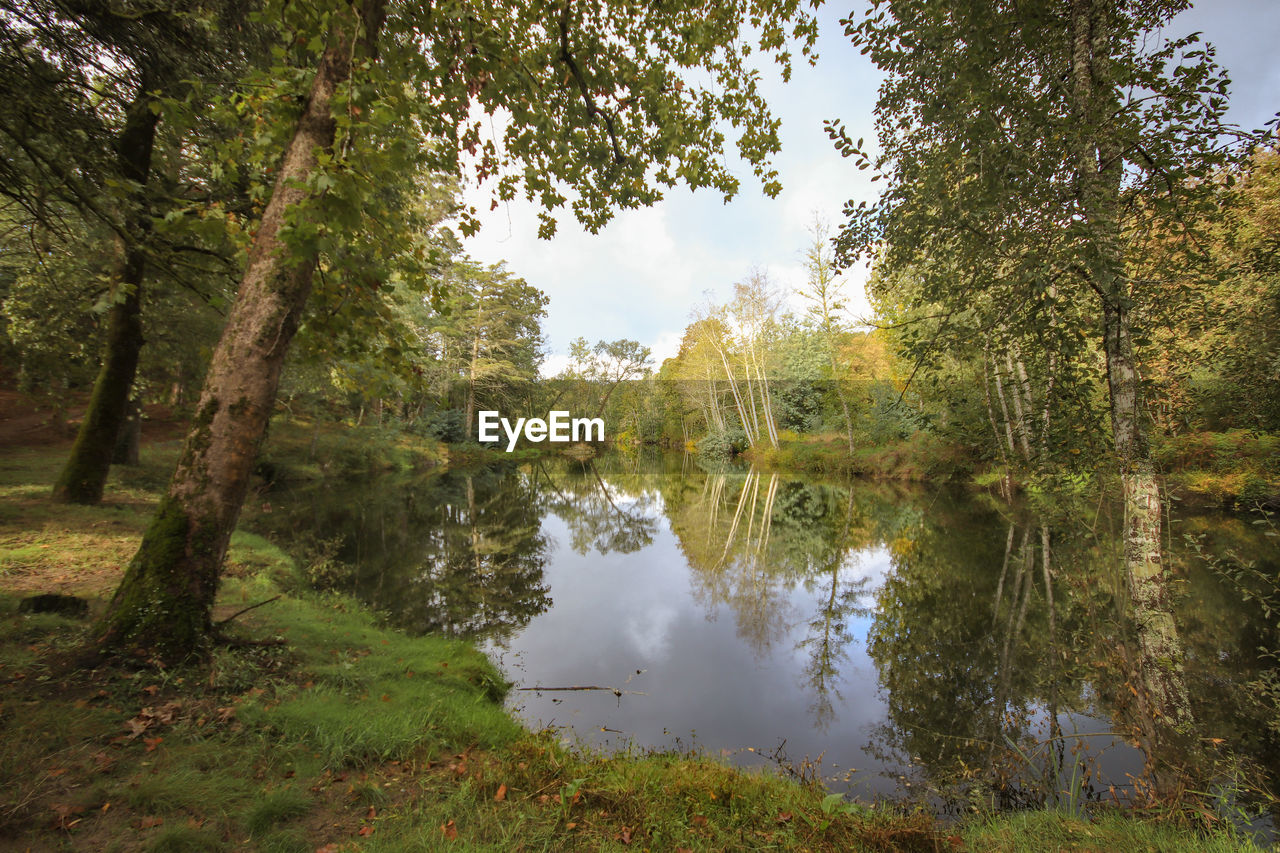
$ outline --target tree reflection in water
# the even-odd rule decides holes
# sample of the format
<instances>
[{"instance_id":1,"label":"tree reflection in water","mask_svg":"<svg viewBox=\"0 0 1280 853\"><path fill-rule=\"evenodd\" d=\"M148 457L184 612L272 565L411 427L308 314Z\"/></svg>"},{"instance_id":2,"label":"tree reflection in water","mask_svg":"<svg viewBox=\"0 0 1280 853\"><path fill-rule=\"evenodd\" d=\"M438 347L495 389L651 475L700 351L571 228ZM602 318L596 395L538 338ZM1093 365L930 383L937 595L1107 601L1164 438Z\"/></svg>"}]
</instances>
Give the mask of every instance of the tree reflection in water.
<instances>
[{"instance_id":1,"label":"tree reflection in water","mask_svg":"<svg viewBox=\"0 0 1280 853\"><path fill-rule=\"evenodd\" d=\"M977 798L1008 805L1133 795L1128 773L1141 781L1177 765L1202 785L1220 783L1228 766L1256 781L1270 781L1263 769L1280 766L1273 710L1240 687L1275 666L1256 650L1276 643L1276 629L1255 604L1243 602L1188 549L1170 548L1170 568L1187 592L1174 603L1188 653L1187 676L1200 742L1222 739L1212 756L1182 751L1143 758L1131 745L1145 742L1140 682L1132 675L1136 644L1124 582L1118 520L1092 506L1085 522L1060 509L1051 516L969 495L867 482L832 484L791 481L777 474L742 468L704 470L684 456L605 455L589 462L550 458L525 466L305 490L272 499L282 510L258 519L278 532L333 541L329 556L340 566L339 582L413 632L431 631L508 643L552 604L545 573L550 564L596 565L559 555L679 555L687 565L688 589L667 589L667 601L714 619L729 613L738 641L758 663L785 661L794 690L803 691L807 719L777 720L779 740L797 725L850 737L841 715L882 708L866 727L861 762L963 805ZM1189 516L1179 524L1221 552L1255 548L1246 524L1221 516ZM591 609L638 619L628 601L592 601ZM551 515L569 542L558 544L544 531ZM707 699L681 684L693 705ZM667 715L679 697L663 696ZM645 666L630 658L617 669Z\"/></svg>"}]
</instances>

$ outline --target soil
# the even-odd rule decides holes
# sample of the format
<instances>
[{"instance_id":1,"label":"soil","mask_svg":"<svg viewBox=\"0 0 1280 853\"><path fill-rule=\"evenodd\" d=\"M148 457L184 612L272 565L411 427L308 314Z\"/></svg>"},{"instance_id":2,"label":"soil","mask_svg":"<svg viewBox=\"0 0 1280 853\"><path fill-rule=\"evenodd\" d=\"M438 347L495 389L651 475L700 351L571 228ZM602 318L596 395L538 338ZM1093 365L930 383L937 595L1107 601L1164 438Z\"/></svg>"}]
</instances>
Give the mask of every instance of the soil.
<instances>
[{"instance_id":1,"label":"soil","mask_svg":"<svg viewBox=\"0 0 1280 853\"><path fill-rule=\"evenodd\" d=\"M88 392L75 393L60 415L49 402L5 385L0 385L0 448L69 446L74 439L88 400ZM187 419L166 406L154 404L145 406L143 411L142 438L147 442L175 440L183 436Z\"/></svg>"}]
</instances>

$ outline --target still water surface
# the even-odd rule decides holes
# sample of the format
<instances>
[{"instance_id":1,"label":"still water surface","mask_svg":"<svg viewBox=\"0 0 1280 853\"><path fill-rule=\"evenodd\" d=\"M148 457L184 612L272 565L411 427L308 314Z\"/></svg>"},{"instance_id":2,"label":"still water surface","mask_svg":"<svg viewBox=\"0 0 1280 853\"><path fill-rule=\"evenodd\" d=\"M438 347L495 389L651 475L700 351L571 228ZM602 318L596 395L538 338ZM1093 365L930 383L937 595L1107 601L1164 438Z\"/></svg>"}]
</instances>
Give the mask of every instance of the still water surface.
<instances>
[{"instance_id":1,"label":"still water surface","mask_svg":"<svg viewBox=\"0 0 1280 853\"><path fill-rule=\"evenodd\" d=\"M588 463L552 458L530 465L277 491L262 522L303 542L317 583L351 591L410 632L440 632L478 640L516 685L508 702L531 727L555 727L564 738L602 749L695 747L745 766L782 760L855 797L928 796L937 804L978 796L1005 806L1072 796L1122 797L1144 765L1128 734L1136 710L1127 674L1131 641L1124 602L1117 520L1106 505L1078 508L1074 518L1049 519L973 494L871 483L812 483L744 468L705 470L683 455L608 455ZM1262 767L1280 766L1275 737L1246 685L1266 668L1256 651L1276 630L1191 550L1183 537L1202 537L1207 549L1275 568L1273 544L1245 518L1184 514L1170 525L1179 619L1187 646L1189 683L1201 732Z\"/></svg>"}]
</instances>

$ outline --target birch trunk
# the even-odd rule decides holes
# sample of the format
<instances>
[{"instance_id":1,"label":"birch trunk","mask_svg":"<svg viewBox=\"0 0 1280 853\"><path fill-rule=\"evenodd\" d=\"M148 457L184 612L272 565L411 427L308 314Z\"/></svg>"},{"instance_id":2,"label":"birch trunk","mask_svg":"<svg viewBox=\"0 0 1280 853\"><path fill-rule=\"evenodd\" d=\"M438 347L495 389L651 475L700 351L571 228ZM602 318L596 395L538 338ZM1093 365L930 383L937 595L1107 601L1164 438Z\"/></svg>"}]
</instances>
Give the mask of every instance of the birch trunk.
<instances>
[{"instance_id":1,"label":"birch trunk","mask_svg":"<svg viewBox=\"0 0 1280 853\"><path fill-rule=\"evenodd\" d=\"M1079 194L1088 240L1087 275L1102 304L1104 343L1115 450L1119 458L1125 505L1125 563L1131 603L1139 640L1138 672L1160 730L1192 720L1182 665L1182 647L1170 605L1161 549L1161 495L1141 418L1141 390L1132 342L1130 300L1124 275L1119 223L1119 192L1124 159L1117 143L1105 136L1104 127L1114 111L1114 86L1108 65L1110 35L1102 0L1072 0L1071 13L1073 42L1072 83L1077 114Z\"/></svg>"}]
</instances>

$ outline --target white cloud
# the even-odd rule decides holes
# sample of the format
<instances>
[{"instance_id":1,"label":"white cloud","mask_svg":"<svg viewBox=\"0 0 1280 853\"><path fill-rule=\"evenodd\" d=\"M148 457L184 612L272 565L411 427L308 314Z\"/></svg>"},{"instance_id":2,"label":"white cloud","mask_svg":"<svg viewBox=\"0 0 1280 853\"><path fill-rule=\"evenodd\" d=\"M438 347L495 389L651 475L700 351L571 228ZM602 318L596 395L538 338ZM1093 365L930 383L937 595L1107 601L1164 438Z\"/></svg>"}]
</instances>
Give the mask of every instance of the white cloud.
<instances>
[{"instance_id":1,"label":"white cloud","mask_svg":"<svg viewBox=\"0 0 1280 853\"><path fill-rule=\"evenodd\" d=\"M842 12L823 7L819 66L813 69L798 60L792 82L783 86L772 69L764 70L764 91L782 123L782 151L775 160L784 188L778 199L765 198L746 165L728 159L743 181L740 196L726 206L714 192L690 193L679 187L653 209L623 212L598 235L586 234L571 218L562 220L554 241L537 240L537 207L521 200L488 212L488 195L473 191L468 198L482 211L483 230L464 244L472 255L485 263L506 259L511 270L551 296L546 327L553 356L543 374L562 361L571 339L582 335L590 340L632 338L653 347L656 358L674 349L693 309L708 289L724 300L735 282L755 265L770 270L777 281L803 283L802 255L815 211L838 229L845 201L874 201L880 185L870 183L870 174L836 152L821 125L824 119L844 119L848 134L874 145L873 109L880 75L849 43L837 19ZM1250 4L1249 0L1229 0L1235 12L1225 17L1202 11L1195 20L1224 49L1220 55L1234 72L1236 97L1250 106L1270 96L1264 83L1278 74L1275 54L1265 34L1275 27L1251 27L1246 8L1268 5L1267 21L1280 22L1280 4ZM851 320L871 316L864 286L869 272L864 265L846 272L846 299ZM788 304L800 311L804 306L792 298Z\"/></svg>"}]
</instances>

